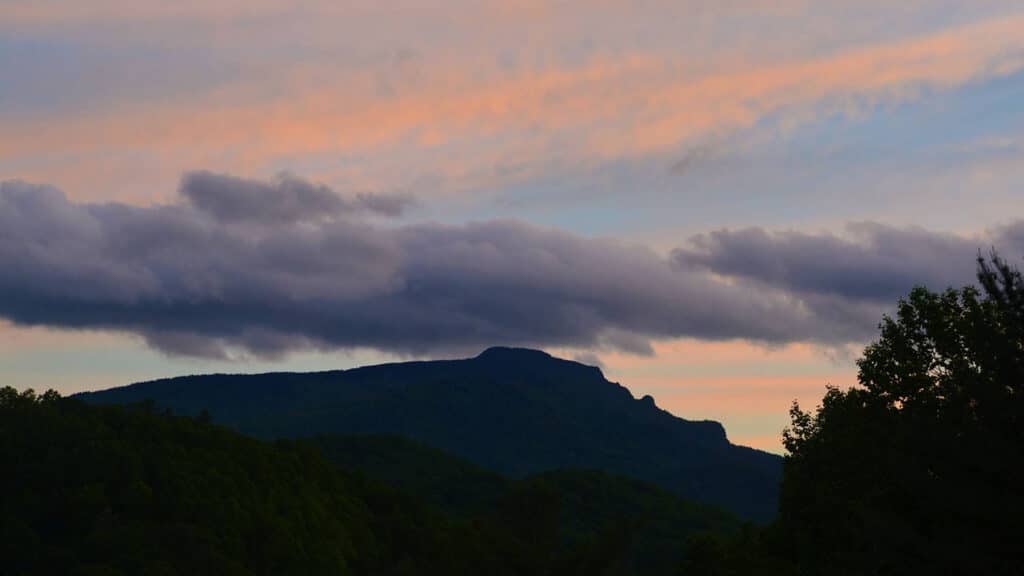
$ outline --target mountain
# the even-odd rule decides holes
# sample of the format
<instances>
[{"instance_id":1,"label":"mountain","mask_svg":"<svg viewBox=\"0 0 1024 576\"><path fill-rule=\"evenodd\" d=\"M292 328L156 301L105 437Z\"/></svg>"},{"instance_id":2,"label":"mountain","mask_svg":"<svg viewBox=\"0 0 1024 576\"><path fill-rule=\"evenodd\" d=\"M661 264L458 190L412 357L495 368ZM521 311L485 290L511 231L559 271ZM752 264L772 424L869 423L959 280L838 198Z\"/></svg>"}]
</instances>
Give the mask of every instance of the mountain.
<instances>
[{"instance_id":1,"label":"mountain","mask_svg":"<svg viewBox=\"0 0 1024 576\"><path fill-rule=\"evenodd\" d=\"M657 407L650 396L636 400L626 388L605 379L600 369L528 349L492 348L471 359L397 363L328 372L190 376L152 381L78 396L87 402L103 404L149 401L180 414L197 415L206 411L214 421L261 438L310 437L323 434L402 435L449 452L495 472L514 477L564 468L590 468L621 474L657 484L689 500L713 504L758 521L774 517L782 459L769 453L731 444L719 422L683 420Z\"/></svg>"}]
</instances>

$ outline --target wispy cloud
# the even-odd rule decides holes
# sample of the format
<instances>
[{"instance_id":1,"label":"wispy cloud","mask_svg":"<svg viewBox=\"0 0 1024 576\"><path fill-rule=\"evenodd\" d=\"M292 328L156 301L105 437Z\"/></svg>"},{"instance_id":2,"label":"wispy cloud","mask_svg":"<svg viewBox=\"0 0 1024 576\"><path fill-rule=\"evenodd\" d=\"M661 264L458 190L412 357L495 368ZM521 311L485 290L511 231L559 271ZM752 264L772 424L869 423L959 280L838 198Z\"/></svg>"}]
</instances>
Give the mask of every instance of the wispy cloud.
<instances>
[{"instance_id":1,"label":"wispy cloud","mask_svg":"<svg viewBox=\"0 0 1024 576\"><path fill-rule=\"evenodd\" d=\"M257 69L215 89L172 101L152 100L42 121L37 118L6 118L0 154L10 159L52 157L87 158L102 151L143 157L166 175L196 165L216 166L219 170L245 174L262 173L293 158L324 158L334 179L368 191L403 188L427 176L443 181L447 190L481 189L533 176L555 164L576 165L692 149L708 138L753 126L766 116L783 114L794 123L837 112L854 114L881 102L902 102L929 93L1016 72L1024 68L1024 15L993 18L914 36L840 47L826 55L801 52L769 59L724 57L715 68L696 68L688 56L681 58L653 49L629 49L613 54L591 54L577 61L544 60L540 65L504 67L498 62L433 55L418 63L414 73L380 66L334 66L316 62L273 71L272 90L260 78L269 71ZM46 162L45 173L26 170L21 175L70 185L60 172L89 170L89 163L56 165ZM520 167L512 172L497 170L505 164Z\"/></svg>"}]
</instances>

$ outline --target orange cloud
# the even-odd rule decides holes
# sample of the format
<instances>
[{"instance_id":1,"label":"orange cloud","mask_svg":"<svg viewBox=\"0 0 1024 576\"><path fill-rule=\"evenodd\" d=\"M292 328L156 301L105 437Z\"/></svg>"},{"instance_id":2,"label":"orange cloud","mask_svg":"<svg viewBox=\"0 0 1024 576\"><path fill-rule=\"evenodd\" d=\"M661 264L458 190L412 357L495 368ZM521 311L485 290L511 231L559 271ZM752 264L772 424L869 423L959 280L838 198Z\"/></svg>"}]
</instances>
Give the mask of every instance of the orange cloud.
<instances>
[{"instance_id":1,"label":"orange cloud","mask_svg":"<svg viewBox=\"0 0 1024 576\"><path fill-rule=\"evenodd\" d=\"M0 157L50 159L38 164L43 180L66 185L57 164L88 172L92 159L105 158L107 163L149 161L170 175L198 165L241 174L265 173L271 167L296 157L348 158L347 167L325 169L331 176L355 187L376 188L404 185L424 174L439 178L454 190L500 184L503 178L524 178L546 168L551 160L574 164L669 152L683 142L750 126L766 115L780 112L797 120L820 113L822 107L844 110L855 103L912 98L923 90L946 88L1024 68L1019 39L1024 36L1024 16L990 20L915 39L847 51L825 57L766 65L736 65L711 73L690 73L687 64L644 53L618 57L596 57L579 66L507 71L478 64L426 63L413 78L383 79L378 71L341 71L314 65L274 78L277 96L266 94L265 79L252 79L183 101L156 105L145 103L72 118L6 118ZM520 167L506 174L496 169L503 164Z\"/></svg>"}]
</instances>

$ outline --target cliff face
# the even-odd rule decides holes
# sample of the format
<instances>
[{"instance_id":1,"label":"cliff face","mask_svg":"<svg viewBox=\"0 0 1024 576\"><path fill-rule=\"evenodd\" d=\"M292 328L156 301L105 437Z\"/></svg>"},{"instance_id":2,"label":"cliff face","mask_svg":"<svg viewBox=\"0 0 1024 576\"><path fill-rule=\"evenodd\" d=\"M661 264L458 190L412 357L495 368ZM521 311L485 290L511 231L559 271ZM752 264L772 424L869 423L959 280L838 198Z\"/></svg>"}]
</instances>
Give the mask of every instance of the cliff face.
<instances>
[{"instance_id":1,"label":"cliff face","mask_svg":"<svg viewBox=\"0 0 1024 576\"><path fill-rule=\"evenodd\" d=\"M486 467L513 476L563 468L591 468L620 473L659 484L686 498L718 505L752 519L763 520L774 516L782 460L777 456L730 444L719 422L682 420L657 407L651 397L635 399L626 388L606 380L598 368L556 358L536 350L491 348L474 358L462 360L397 363L334 372L191 376L143 383L80 396L86 401L98 403L128 403L149 399L178 413L196 414L205 409L217 421L258 437L300 437L321 434L399 434L441 448Z\"/></svg>"}]
</instances>

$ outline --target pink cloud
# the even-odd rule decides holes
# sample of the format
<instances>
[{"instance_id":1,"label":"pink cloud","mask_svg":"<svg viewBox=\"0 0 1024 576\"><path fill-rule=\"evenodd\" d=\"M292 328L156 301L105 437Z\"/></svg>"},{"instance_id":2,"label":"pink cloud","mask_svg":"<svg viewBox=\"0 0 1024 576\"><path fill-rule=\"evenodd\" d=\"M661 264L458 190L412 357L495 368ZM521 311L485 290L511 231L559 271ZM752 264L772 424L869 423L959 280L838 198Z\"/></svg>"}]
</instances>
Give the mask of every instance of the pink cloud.
<instances>
[{"instance_id":1,"label":"pink cloud","mask_svg":"<svg viewBox=\"0 0 1024 576\"><path fill-rule=\"evenodd\" d=\"M77 178L102 184L106 172L129 169L141 159L159 173L174 174L199 166L243 174L265 174L286 158L313 156L353 159L352 167L333 171L330 176L365 189L397 187L428 173L454 190L491 186L537 173L554 161L577 164L671 152L683 143L751 126L764 116L781 112L798 123L823 111L855 111L850 102L896 101L917 97L923 90L948 88L1022 69L1024 61L1018 41L1024 34L1024 16L988 20L934 34L843 51L824 57L798 58L776 63L730 64L712 72L693 72L687 63L644 52L615 56L596 56L579 65L508 70L456 61L428 62L395 92L381 93L380 73L372 69L337 70L313 64L274 78L277 88L269 95L261 78L251 78L183 101L140 104L71 117L8 119L0 143L0 156L36 159L37 175L30 166L18 176L50 181L74 191L83 187L69 182ZM513 175L496 175L494 167L504 163L521 166Z\"/></svg>"}]
</instances>

